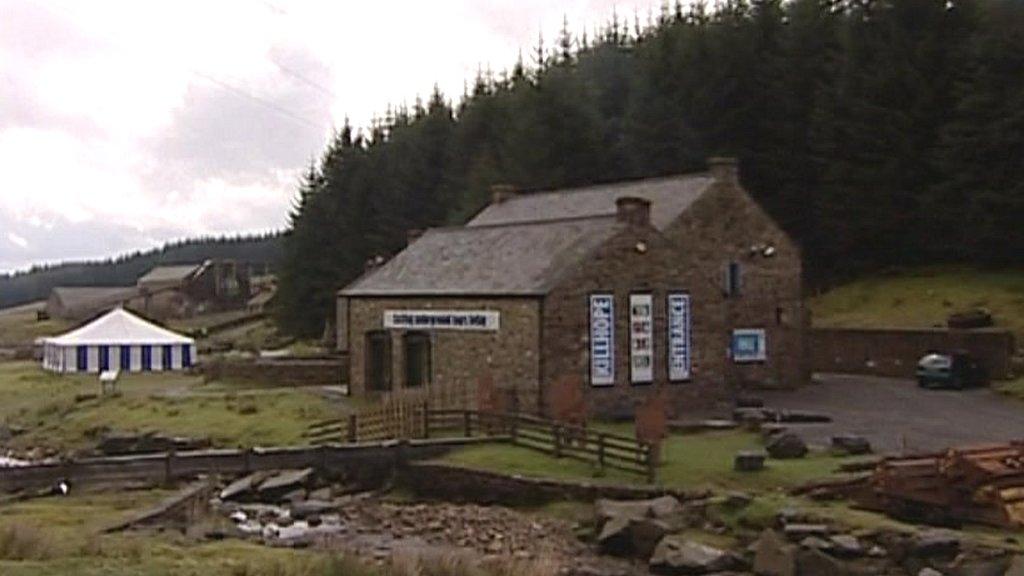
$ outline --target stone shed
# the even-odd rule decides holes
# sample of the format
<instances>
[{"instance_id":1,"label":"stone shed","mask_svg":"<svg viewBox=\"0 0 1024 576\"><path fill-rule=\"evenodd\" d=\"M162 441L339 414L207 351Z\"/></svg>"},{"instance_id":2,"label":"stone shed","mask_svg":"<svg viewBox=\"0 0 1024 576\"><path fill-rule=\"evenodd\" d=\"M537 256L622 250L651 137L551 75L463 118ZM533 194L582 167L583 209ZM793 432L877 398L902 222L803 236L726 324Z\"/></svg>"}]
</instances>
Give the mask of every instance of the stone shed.
<instances>
[{"instance_id":1,"label":"stone shed","mask_svg":"<svg viewBox=\"0 0 1024 576\"><path fill-rule=\"evenodd\" d=\"M362 395L429 386L474 388L480 376L488 372L518 410L545 413L551 383L567 375L580 376L589 412L604 416L628 415L649 393L663 391L675 414L699 410L729 399L742 387L799 385L810 376L805 336L809 319L802 298L800 250L740 186L735 159L712 159L709 172L544 192L516 193L511 187L495 187L493 202L463 226L428 230L392 259L370 271L339 292L337 303L338 347L350 356L349 381L352 394Z\"/></svg>"}]
</instances>

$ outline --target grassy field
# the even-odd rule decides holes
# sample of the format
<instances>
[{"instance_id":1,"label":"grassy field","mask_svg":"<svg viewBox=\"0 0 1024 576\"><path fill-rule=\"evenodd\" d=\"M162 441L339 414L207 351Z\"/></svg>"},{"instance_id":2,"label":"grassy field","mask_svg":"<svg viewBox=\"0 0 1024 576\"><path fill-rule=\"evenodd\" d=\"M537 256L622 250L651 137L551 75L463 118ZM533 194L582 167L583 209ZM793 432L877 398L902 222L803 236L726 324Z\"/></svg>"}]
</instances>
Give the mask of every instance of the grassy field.
<instances>
[{"instance_id":1,"label":"grassy field","mask_svg":"<svg viewBox=\"0 0 1024 576\"><path fill-rule=\"evenodd\" d=\"M303 433L310 422L338 414L340 408L311 391L278 388L253 389L238 383L203 383L201 378L177 373L125 374L118 384L120 395L115 397L94 397L100 390L94 375L57 375L45 372L34 362L0 363L0 421L26 430L8 443L12 448L25 449L38 446L64 450L91 446L104 430L163 433L209 438L218 446L280 445L301 443Z\"/></svg>"},{"instance_id":2,"label":"grassy field","mask_svg":"<svg viewBox=\"0 0 1024 576\"><path fill-rule=\"evenodd\" d=\"M0 346L15 346L30 345L37 337L54 335L71 328L71 323L58 319L51 319L43 321L36 321L36 312L45 308L45 302L37 302L0 310Z\"/></svg>"},{"instance_id":3,"label":"grassy field","mask_svg":"<svg viewBox=\"0 0 1024 576\"><path fill-rule=\"evenodd\" d=\"M658 468L658 483L679 488L741 489L763 491L782 489L833 476L840 463L854 460L820 453L796 460L769 460L767 468L759 473L741 473L733 470L733 457L738 451L763 447L758 435L740 431L730 431L687 435L671 435L662 447L663 465ZM445 457L445 461L466 466L529 476L569 479L596 479L619 483L636 483L642 481L642 477L636 474L608 469L602 474L590 464L568 459L556 459L531 449L501 444L470 446L453 452Z\"/></svg>"},{"instance_id":4,"label":"grassy field","mask_svg":"<svg viewBox=\"0 0 1024 576\"><path fill-rule=\"evenodd\" d=\"M896 274L876 276L843 285L811 300L814 325L826 327L921 327L944 326L949 313L977 307L988 309L993 315L997 326L1004 327L1014 332L1019 342L1024 342L1024 270L1010 271L985 271L956 267L935 267L906 271Z\"/></svg>"},{"instance_id":5,"label":"grassy field","mask_svg":"<svg viewBox=\"0 0 1024 576\"><path fill-rule=\"evenodd\" d=\"M368 576L374 572L353 562L343 562L318 553L269 548L238 540L200 542L178 532L146 532L103 535L102 529L131 514L154 504L169 494L165 491L150 490L88 494L74 494L68 497L44 498L0 506L0 574L7 576L94 575L155 576L170 575L221 576L280 576L322 574Z\"/></svg>"}]
</instances>

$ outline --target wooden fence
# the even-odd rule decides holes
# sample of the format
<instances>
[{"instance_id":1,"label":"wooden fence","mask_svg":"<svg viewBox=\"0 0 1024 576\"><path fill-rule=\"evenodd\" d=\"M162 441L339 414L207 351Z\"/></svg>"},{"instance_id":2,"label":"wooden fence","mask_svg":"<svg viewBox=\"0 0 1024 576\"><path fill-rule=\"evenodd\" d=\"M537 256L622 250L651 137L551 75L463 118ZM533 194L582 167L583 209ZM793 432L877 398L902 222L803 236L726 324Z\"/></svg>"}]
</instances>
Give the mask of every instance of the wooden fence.
<instances>
[{"instance_id":1,"label":"wooden fence","mask_svg":"<svg viewBox=\"0 0 1024 576\"><path fill-rule=\"evenodd\" d=\"M399 439L419 439L451 437L471 438L475 437L498 436L509 439L513 444L545 453L556 458L569 458L597 465L600 469L609 468L646 475L652 483L656 477L657 452L651 445L630 437L522 414L492 413L461 409L430 409L429 404L393 403L342 418L313 423L305 437L313 444L336 442L351 443Z\"/></svg>"}]
</instances>

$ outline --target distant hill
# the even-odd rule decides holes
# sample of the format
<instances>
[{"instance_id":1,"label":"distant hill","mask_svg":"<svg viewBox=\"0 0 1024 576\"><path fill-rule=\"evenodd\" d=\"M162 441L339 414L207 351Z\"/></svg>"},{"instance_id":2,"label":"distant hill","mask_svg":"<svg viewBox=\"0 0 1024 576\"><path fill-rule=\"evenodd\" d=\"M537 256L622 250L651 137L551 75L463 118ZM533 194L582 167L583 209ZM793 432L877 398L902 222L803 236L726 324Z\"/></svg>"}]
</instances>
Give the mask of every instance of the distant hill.
<instances>
[{"instance_id":1,"label":"distant hill","mask_svg":"<svg viewBox=\"0 0 1024 576\"><path fill-rule=\"evenodd\" d=\"M157 265L198 263L211 258L230 259L247 264L251 264L261 270L265 267L276 270L281 254L281 235L277 233L259 236L245 236L226 238L203 238L186 240L167 244L160 248L144 252L138 252L103 261L73 262L34 267L28 271L11 274L0 275L0 309L48 298L51 288L58 286L118 286L134 284L138 278Z\"/></svg>"},{"instance_id":2,"label":"distant hill","mask_svg":"<svg viewBox=\"0 0 1024 576\"><path fill-rule=\"evenodd\" d=\"M1024 270L978 270L965 267L937 266L903 270L884 274L880 273L841 285L811 299L813 325L825 327L921 327L944 326L949 313L974 308L985 308L993 314L996 326L1006 328L1014 332L1019 346L1024 346Z\"/></svg>"}]
</instances>

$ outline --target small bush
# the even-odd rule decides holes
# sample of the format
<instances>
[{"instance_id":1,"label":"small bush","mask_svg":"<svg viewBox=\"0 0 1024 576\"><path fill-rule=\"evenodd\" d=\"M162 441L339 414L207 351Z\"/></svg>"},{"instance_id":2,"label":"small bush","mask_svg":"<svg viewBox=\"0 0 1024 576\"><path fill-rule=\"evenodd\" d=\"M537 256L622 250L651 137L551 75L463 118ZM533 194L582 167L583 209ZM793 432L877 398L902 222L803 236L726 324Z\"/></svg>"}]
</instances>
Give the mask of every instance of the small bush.
<instances>
[{"instance_id":1,"label":"small bush","mask_svg":"<svg viewBox=\"0 0 1024 576\"><path fill-rule=\"evenodd\" d=\"M53 557L54 544L45 533L37 527L29 524L17 523L19 524L10 524L0 525L0 559L16 561L31 560L43 560Z\"/></svg>"}]
</instances>

